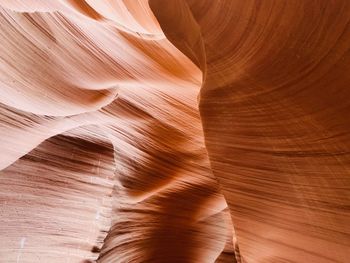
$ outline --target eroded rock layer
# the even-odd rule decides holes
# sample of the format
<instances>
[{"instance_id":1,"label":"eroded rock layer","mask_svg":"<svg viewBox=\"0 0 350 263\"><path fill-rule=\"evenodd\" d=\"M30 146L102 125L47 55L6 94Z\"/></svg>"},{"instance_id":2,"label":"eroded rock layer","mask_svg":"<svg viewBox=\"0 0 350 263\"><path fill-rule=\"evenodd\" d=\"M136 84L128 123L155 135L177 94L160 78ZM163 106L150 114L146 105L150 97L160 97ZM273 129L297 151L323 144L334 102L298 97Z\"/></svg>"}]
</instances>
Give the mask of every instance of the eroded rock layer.
<instances>
[{"instance_id":1,"label":"eroded rock layer","mask_svg":"<svg viewBox=\"0 0 350 263\"><path fill-rule=\"evenodd\" d=\"M0 262L267 262L347 262L350 251L350 161L349 157L350 75L350 2L343 0L276 1L200 0L72 0L40 1L0 0L0 156Z\"/></svg>"}]
</instances>

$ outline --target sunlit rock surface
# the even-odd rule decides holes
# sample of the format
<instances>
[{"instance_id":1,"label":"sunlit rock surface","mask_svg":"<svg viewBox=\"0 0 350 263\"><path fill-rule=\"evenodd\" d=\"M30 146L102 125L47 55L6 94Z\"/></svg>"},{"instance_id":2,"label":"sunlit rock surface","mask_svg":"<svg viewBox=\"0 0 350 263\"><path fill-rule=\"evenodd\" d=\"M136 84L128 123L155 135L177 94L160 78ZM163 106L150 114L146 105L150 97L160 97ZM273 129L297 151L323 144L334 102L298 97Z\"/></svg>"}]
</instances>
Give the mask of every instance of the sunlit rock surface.
<instances>
[{"instance_id":1,"label":"sunlit rock surface","mask_svg":"<svg viewBox=\"0 0 350 263\"><path fill-rule=\"evenodd\" d=\"M227 0L0 0L0 262L201 262L263 262L347 263L350 255L350 17L350 2L343 0L249 1Z\"/></svg>"}]
</instances>

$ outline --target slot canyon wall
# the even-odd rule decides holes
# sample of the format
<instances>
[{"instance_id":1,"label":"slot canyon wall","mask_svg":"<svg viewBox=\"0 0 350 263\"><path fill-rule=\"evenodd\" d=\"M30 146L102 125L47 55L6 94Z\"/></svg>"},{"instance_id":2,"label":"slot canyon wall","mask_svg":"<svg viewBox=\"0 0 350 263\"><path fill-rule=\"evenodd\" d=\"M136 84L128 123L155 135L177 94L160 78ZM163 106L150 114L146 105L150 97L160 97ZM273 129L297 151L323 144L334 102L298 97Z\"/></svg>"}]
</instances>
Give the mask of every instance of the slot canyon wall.
<instances>
[{"instance_id":1,"label":"slot canyon wall","mask_svg":"<svg viewBox=\"0 0 350 263\"><path fill-rule=\"evenodd\" d=\"M0 262L82 262L209 262L271 263L300 262L310 263L349 262L350 249L350 2L346 0L246 0L0 0Z\"/></svg>"}]
</instances>

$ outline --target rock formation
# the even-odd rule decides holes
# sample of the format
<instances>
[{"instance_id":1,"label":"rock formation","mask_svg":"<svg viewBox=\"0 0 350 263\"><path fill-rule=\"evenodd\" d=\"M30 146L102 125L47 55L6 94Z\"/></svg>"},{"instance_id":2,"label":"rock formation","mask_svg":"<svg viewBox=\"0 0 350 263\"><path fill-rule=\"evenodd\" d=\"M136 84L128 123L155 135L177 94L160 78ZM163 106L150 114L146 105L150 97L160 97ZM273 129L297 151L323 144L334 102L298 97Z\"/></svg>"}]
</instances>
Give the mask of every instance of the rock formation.
<instances>
[{"instance_id":1,"label":"rock formation","mask_svg":"<svg viewBox=\"0 0 350 263\"><path fill-rule=\"evenodd\" d=\"M166 262L228 262L263 263L302 262L309 263L348 262L350 250L350 2L346 0L300 0L290 1L268 0L25 0L0 0L0 258L0 262Z\"/></svg>"}]
</instances>

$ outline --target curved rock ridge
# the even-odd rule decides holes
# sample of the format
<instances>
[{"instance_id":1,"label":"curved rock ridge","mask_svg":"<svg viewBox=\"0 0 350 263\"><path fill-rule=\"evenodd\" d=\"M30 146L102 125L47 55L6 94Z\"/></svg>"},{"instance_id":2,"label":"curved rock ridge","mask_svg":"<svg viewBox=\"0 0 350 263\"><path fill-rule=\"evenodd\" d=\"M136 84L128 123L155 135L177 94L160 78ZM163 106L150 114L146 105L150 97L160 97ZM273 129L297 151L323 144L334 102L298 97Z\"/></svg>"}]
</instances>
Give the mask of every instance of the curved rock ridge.
<instances>
[{"instance_id":1,"label":"curved rock ridge","mask_svg":"<svg viewBox=\"0 0 350 263\"><path fill-rule=\"evenodd\" d=\"M199 107L204 130L205 140L214 175L218 178L229 207L236 232L241 256L246 262L348 262L350 243L349 228L350 224L349 195L350 186L349 167L349 106L350 30L350 6L348 1L189 1L171 1L173 6L160 16L160 24L165 34L184 53L188 52L180 42L184 41L198 60L205 61L201 66L204 73L203 82L199 98ZM151 0L151 7L155 14L161 14L164 9L161 1ZM181 34L173 29L176 25L181 25ZM188 23L190 15L193 26L187 27L182 25ZM190 43L203 43L201 50ZM184 22L175 22L175 17Z\"/></svg>"},{"instance_id":2,"label":"curved rock ridge","mask_svg":"<svg viewBox=\"0 0 350 263\"><path fill-rule=\"evenodd\" d=\"M0 262L108 262L170 262L226 262L264 263L276 262L347 263L350 250L350 165L349 158L350 74L350 2L343 0L328 1L224 0L53 0L0 0Z\"/></svg>"}]
</instances>

